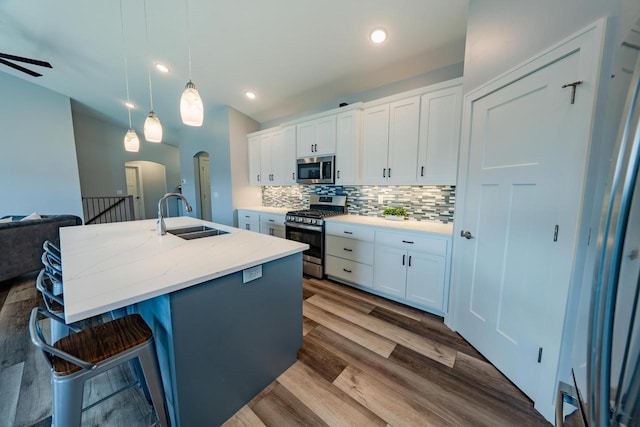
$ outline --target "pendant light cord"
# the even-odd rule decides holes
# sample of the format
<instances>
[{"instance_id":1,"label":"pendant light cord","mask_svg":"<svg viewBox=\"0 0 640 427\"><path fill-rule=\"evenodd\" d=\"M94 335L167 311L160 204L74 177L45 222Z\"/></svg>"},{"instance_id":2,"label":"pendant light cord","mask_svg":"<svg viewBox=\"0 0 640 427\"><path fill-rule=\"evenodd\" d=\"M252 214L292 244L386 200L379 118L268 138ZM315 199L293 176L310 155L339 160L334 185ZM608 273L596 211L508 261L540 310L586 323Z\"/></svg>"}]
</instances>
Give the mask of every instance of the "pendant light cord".
<instances>
[{"instance_id":1,"label":"pendant light cord","mask_svg":"<svg viewBox=\"0 0 640 427\"><path fill-rule=\"evenodd\" d=\"M192 73L191 68L192 68L191 61L191 56L190 35L190 31L189 10L189 4L188 0L185 0L186 6L186 12L187 34L188 56L189 77L189 81L191 81L192 77Z\"/></svg>"},{"instance_id":2,"label":"pendant light cord","mask_svg":"<svg viewBox=\"0 0 640 427\"><path fill-rule=\"evenodd\" d=\"M130 104L129 85L128 81L127 60L127 53L124 26L124 20L123 13L122 0L120 0L120 10L121 24L122 34L124 59L125 75L126 93L127 99L127 103ZM131 112L131 107L127 106L129 122L129 128L132 129Z\"/></svg>"},{"instance_id":3,"label":"pendant light cord","mask_svg":"<svg viewBox=\"0 0 640 427\"><path fill-rule=\"evenodd\" d=\"M144 5L145 25L146 41L147 53L148 55L150 51L149 47L148 24L147 15L146 0L144 0L143 5ZM150 101L151 111L154 111L153 102L152 88L150 68L150 63L149 59L147 64L148 74L148 81L149 87Z\"/></svg>"}]
</instances>

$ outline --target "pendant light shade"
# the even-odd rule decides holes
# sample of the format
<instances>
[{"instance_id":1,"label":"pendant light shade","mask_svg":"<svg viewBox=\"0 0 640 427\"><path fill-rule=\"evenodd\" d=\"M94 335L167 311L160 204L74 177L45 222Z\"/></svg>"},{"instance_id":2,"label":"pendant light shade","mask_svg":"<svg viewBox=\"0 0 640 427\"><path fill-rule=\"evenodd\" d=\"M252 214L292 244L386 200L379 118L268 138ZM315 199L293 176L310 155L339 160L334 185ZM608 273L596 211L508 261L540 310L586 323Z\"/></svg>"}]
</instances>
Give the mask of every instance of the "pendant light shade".
<instances>
[{"instance_id":1,"label":"pendant light shade","mask_svg":"<svg viewBox=\"0 0 640 427\"><path fill-rule=\"evenodd\" d=\"M140 143L139 139L134 129L130 128L127 132L125 136L124 141L125 150L129 152L139 152Z\"/></svg>"},{"instance_id":2,"label":"pendant light shade","mask_svg":"<svg viewBox=\"0 0 640 427\"><path fill-rule=\"evenodd\" d=\"M144 133L145 139L149 142L159 143L162 141L163 131L162 126L158 117L155 111L151 111L148 115L145 121L144 126Z\"/></svg>"},{"instance_id":3,"label":"pendant light shade","mask_svg":"<svg viewBox=\"0 0 640 427\"><path fill-rule=\"evenodd\" d=\"M183 123L190 126L202 126L203 122L204 114L203 102L195 86L191 80L189 80L181 97L180 104L180 112Z\"/></svg>"}]
</instances>

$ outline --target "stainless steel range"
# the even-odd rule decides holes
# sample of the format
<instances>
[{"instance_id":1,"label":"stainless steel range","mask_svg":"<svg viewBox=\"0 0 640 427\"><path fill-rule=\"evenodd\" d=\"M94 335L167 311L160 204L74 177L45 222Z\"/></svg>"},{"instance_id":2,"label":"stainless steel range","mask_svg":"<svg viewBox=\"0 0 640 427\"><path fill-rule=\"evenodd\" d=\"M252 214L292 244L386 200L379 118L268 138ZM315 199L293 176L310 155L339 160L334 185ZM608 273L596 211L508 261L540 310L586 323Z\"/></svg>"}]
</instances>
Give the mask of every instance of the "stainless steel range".
<instances>
[{"instance_id":1,"label":"stainless steel range","mask_svg":"<svg viewBox=\"0 0 640 427\"><path fill-rule=\"evenodd\" d=\"M338 196L310 195L310 208L305 210L291 211L286 214L286 238L292 240L307 244L311 247L303 253L303 272L317 278L322 278L324 275L324 247L325 243L324 230L324 218L336 215L341 215L346 213L346 196Z\"/></svg>"}]
</instances>

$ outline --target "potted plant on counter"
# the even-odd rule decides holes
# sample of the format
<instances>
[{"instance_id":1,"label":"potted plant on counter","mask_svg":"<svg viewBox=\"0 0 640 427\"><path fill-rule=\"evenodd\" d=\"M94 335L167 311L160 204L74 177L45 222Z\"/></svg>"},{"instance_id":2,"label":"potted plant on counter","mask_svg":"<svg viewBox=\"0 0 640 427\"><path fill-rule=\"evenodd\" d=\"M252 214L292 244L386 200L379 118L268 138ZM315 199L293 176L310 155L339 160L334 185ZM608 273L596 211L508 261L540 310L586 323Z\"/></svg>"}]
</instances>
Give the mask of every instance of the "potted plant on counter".
<instances>
[{"instance_id":1,"label":"potted plant on counter","mask_svg":"<svg viewBox=\"0 0 640 427\"><path fill-rule=\"evenodd\" d=\"M391 207L386 207L383 211L382 215L385 219L389 220L393 220L400 221L405 219L407 215L407 213L406 209L401 207L397 208Z\"/></svg>"}]
</instances>

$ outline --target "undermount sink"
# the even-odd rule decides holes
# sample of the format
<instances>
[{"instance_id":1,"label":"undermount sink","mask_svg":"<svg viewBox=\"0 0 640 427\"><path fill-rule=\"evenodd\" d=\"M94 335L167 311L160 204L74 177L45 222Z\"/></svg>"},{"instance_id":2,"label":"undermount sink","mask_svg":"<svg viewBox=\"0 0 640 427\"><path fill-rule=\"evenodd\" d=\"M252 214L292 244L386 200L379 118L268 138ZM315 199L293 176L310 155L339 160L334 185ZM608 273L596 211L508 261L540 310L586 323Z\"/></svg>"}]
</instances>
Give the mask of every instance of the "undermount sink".
<instances>
[{"instance_id":1,"label":"undermount sink","mask_svg":"<svg viewBox=\"0 0 640 427\"><path fill-rule=\"evenodd\" d=\"M167 232L185 240L190 240L221 235L228 234L228 232L210 227L203 225L198 226L192 226L173 229L168 229Z\"/></svg>"}]
</instances>

